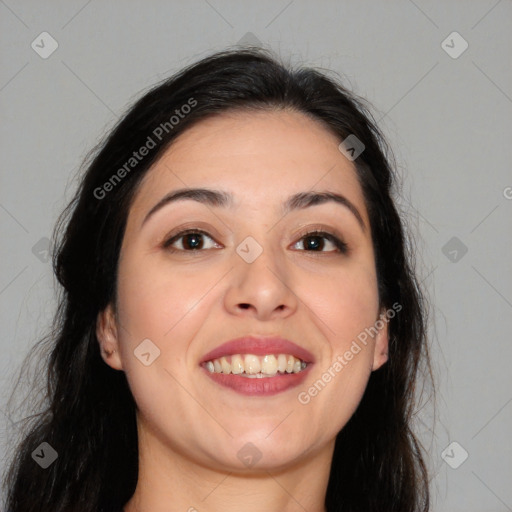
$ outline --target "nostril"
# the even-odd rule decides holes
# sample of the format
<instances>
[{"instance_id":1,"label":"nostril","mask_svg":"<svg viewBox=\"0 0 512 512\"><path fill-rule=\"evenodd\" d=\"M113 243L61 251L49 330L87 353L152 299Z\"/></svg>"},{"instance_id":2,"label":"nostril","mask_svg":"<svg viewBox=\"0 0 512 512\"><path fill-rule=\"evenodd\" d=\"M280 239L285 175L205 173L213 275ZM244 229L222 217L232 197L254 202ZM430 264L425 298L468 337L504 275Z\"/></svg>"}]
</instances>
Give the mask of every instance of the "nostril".
<instances>
[{"instance_id":1,"label":"nostril","mask_svg":"<svg viewBox=\"0 0 512 512\"><path fill-rule=\"evenodd\" d=\"M240 307L243 309L247 309L251 306L250 305L246 303L242 303L241 305L240 303Z\"/></svg>"}]
</instances>

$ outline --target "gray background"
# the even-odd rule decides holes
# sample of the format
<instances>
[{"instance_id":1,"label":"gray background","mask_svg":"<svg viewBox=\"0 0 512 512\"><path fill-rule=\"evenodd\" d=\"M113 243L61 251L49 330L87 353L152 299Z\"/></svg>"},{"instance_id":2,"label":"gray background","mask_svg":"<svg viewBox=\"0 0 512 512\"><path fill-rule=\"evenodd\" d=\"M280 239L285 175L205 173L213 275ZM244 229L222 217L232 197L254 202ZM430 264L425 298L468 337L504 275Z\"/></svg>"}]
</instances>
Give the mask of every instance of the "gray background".
<instances>
[{"instance_id":1,"label":"gray background","mask_svg":"<svg viewBox=\"0 0 512 512\"><path fill-rule=\"evenodd\" d=\"M1 142L0 206L1 242L0 298L2 335L0 341L0 410L2 454L19 418L8 417L6 400L17 368L34 343L49 327L55 304L52 273L44 250L57 216L75 189L77 171L83 157L141 92L167 75L211 52L242 41L259 42L292 62L336 70L353 90L375 104L375 115L396 152L403 189L399 202L417 242L419 272L432 300L432 351L438 383L438 405L435 426L428 405L419 414L417 426L430 454L435 511L512 511L512 455L510 437L512 418L511 345L512 311L511 229L512 225L511 120L512 107L511 28L512 6L511 0L342 2L196 0L189 2L51 1L47 2L0 0L1 74L0 78ZM50 47L45 31L57 41L58 49L45 60L30 46L34 40L46 52Z\"/></svg>"}]
</instances>

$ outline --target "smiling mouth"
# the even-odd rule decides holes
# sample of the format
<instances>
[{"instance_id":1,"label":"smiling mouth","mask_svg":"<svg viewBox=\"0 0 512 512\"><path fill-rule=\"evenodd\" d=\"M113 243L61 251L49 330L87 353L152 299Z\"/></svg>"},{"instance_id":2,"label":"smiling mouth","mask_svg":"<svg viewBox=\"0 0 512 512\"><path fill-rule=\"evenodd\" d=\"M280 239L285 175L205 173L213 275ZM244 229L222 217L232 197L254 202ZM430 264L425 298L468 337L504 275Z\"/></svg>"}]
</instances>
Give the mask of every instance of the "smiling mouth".
<instances>
[{"instance_id":1,"label":"smiling mouth","mask_svg":"<svg viewBox=\"0 0 512 512\"><path fill-rule=\"evenodd\" d=\"M290 354L269 354L261 356L250 354L234 354L206 361L201 365L210 373L215 374L236 375L240 377L253 378L271 378L277 375L296 374L303 371L307 368L308 363Z\"/></svg>"}]
</instances>

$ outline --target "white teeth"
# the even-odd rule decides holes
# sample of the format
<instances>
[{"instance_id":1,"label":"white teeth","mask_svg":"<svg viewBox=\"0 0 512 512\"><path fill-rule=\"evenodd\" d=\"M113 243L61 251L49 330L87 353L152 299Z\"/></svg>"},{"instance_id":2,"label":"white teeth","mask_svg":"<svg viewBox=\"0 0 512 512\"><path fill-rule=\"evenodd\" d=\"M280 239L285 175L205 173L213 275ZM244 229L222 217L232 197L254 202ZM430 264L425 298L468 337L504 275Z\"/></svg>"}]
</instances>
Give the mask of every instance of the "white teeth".
<instances>
[{"instance_id":1,"label":"white teeth","mask_svg":"<svg viewBox=\"0 0 512 512\"><path fill-rule=\"evenodd\" d=\"M231 370L233 374L240 374L244 372L244 366L242 358L240 355L233 355L231 358Z\"/></svg>"},{"instance_id":2,"label":"white teeth","mask_svg":"<svg viewBox=\"0 0 512 512\"><path fill-rule=\"evenodd\" d=\"M261 370L261 366L259 358L254 355L248 354L245 356L244 363L244 367L245 373L252 375L258 374Z\"/></svg>"},{"instance_id":3,"label":"white teeth","mask_svg":"<svg viewBox=\"0 0 512 512\"><path fill-rule=\"evenodd\" d=\"M286 371L287 363L287 359L286 355L280 353L277 359L277 370L282 373L283 373Z\"/></svg>"},{"instance_id":4,"label":"white teeth","mask_svg":"<svg viewBox=\"0 0 512 512\"><path fill-rule=\"evenodd\" d=\"M221 357L220 361L221 365L222 373L228 374L226 373L231 373L231 366L229 362L227 361L226 357Z\"/></svg>"},{"instance_id":5,"label":"white teeth","mask_svg":"<svg viewBox=\"0 0 512 512\"><path fill-rule=\"evenodd\" d=\"M277 361L275 356L273 355L265 355L262 362L261 368L261 372L265 374L273 376L277 373Z\"/></svg>"},{"instance_id":6,"label":"white teeth","mask_svg":"<svg viewBox=\"0 0 512 512\"><path fill-rule=\"evenodd\" d=\"M292 355L282 354L275 355L271 354L260 356L252 354L238 354L230 356L224 356L220 358L208 361L204 365L207 370L212 373L234 374L250 378L258 378L271 377L277 374L292 373L297 373L303 370L307 367L307 363L297 358Z\"/></svg>"}]
</instances>

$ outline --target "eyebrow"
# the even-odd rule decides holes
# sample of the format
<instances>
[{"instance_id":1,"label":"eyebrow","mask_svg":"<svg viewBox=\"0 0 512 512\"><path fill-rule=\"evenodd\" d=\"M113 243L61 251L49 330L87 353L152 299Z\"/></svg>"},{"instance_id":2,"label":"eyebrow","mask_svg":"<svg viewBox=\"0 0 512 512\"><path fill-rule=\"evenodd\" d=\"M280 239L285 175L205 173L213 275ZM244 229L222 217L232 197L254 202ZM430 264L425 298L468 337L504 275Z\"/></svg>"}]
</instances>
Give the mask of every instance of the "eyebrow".
<instances>
[{"instance_id":1,"label":"eyebrow","mask_svg":"<svg viewBox=\"0 0 512 512\"><path fill-rule=\"evenodd\" d=\"M223 191L204 188L185 188L171 192L166 195L156 204L151 209L146 215L141 226L145 224L153 214L165 206L177 202L185 200L192 200L208 206L228 208L233 206L233 197L230 193ZM324 192L308 192L297 193L289 197L283 204L282 210L284 215L288 214L289 212L331 202L344 206L353 214L364 232L366 231L366 227L359 211L354 204L341 194L326 191Z\"/></svg>"}]
</instances>

